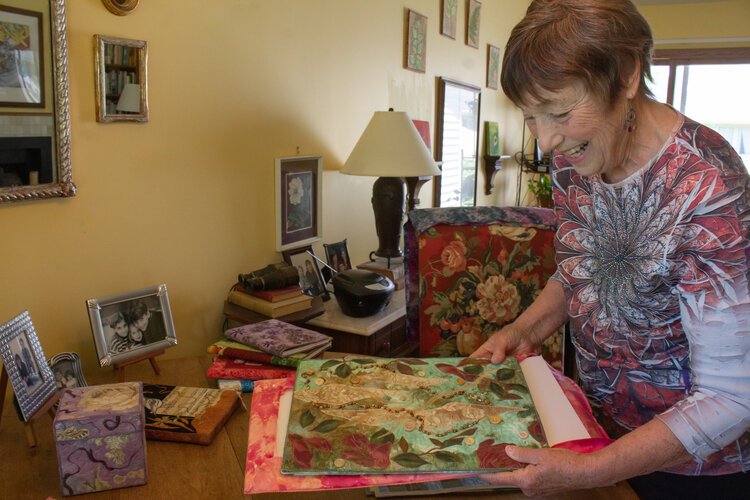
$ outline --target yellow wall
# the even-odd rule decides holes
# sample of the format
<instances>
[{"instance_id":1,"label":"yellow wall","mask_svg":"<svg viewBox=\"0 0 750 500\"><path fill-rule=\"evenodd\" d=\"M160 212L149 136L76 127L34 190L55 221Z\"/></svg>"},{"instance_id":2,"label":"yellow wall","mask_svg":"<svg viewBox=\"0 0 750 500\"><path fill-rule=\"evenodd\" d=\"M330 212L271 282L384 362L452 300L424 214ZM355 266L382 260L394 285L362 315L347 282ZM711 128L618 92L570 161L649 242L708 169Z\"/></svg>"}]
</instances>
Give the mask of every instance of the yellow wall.
<instances>
[{"instance_id":1,"label":"yellow wall","mask_svg":"<svg viewBox=\"0 0 750 500\"><path fill-rule=\"evenodd\" d=\"M482 120L500 121L505 151L517 149L520 116L499 92L484 88L487 43L503 46L510 28L523 15L524 4L515 0L484 2L479 51L464 45L462 21L455 41L438 34L439 2L432 0L278 0L144 1L130 16L118 17L108 12L99 0L67 1L73 176L79 190L76 197L0 205L1 258L0 321L5 321L28 308L46 355L75 350L83 357L85 370L99 370L84 300L167 283L179 345L166 352L172 358L204 352L206 345L220 336L222 302L237 275L281 259L275 250L274 197L274 159L281 156L321 154L324 158L323 243L348 239L353 261L362 261L376 246L370 196L373 179L340 175L340 168L374 111L392 107L434 124L435 76L444 76L482 87ZM144 124L95 122L93 34L148 41L150 122ZM420 74L402 69L404 6L428 16L427 73ZM430 206L431 182L421 191L422 206ZM494 197L479 197L482 204L503 202ZM496 192L504 192L503 179L496 179ZM317 254L323 255L321 244L315 244Z\"/></svg>"},{"instance_id":2,"label":"yellow wall","mask_svg":"<svg viewBox=\"0 0 750 500\"><path fill-rule=\"evenodd\" d=\"M483 87L481 120L499 121L504 154L512 154L520 148L520 115L499 92L484 88L487 43L503 47L511 27L522 17L527 2L512 0L484 1L479 51L463 44L465 12L460 12L457 40L440 36L438 0L218 0L144 1L130 16L111 15L98 0L74 0L67 4L73 175L78 191L77 197L0 205L0 323L28 308L46 355L75 350L83 357L85 371L98 369L84 300L167 283L179 345L166 352L170 358L201 353L220 333L222 301L237 275L281 259L274 247L274 159L281 156L321 154L325 163L322 243L348 239L353 261L363 261L376 244L369 197L373 179L344 176L337 173L374 111L392 107L434 124L435 76L443 76ZM148 41L150 122L144 124L122 123L102 124L95 122L93 34ZM404 7L412 8L428 17L427 72L421 75L402 69ZM747 36L745 1L712 3L706 11L720 22L738 29L722 36ZM484 174L479 175L479 204L512 204L515 199L516 171L508 165L497 177L493 196L483 196ZM678 5L670 7L643 7L643 12L654 19L658 37L696 37L695 32L666 31L670 23L676 30L685 23L665 15L703 7ZM430 182L421 192L422 206L430 206ZM697 16L689 10L683 22ZM716 18L726 8L729 16Z\"/></svg>"}]
</instances>

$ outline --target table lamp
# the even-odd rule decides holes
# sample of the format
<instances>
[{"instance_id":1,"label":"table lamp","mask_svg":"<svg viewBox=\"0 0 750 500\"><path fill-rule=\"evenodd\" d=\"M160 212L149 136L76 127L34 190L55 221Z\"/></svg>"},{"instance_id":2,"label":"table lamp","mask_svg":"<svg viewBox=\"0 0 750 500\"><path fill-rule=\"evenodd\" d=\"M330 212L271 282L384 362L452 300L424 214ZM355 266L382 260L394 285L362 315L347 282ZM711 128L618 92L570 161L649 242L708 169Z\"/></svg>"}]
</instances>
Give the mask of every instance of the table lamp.
<instances>
[{"instance_id":1,"label":"table lamp","mask_svg":"<svg viewBox=\"0 0 750 500\"><path fill-rule=\"evenodd\" d=\"M404 177L431 176L442 174L412 121L405 112L395 112L391 109L386 112L376 112L361 136L341 170L342 174L380 177L373 184L372 206L374 211L376 230L379 242L378 249L370 254L370 259L374 260L373 255L387 259L403 257L400 245L406 193Z\"/></svg>"},{"instance_id":2,"label":"table lamp","mask_svg":"<svg viewBox=\"0 0 750 500\"><path fill-rule=\"evenodd\" d=\"M117 111L123 111L129 113L141 113L141 90L139 84L127 83L123 89L120 95L116 108Z\"/></svg>"}]
</instances>

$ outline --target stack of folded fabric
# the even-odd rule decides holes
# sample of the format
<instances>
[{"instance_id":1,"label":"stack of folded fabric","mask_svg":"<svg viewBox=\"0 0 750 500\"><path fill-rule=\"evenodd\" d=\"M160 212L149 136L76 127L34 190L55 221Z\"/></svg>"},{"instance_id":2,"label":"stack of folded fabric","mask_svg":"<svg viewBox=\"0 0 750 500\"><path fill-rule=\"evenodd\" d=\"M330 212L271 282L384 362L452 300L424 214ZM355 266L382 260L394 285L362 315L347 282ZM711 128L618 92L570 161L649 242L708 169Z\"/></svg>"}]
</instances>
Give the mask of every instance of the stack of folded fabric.
<instances>
[{"instance_id":1,"label":"stack of folded fabric","mask_svg":"<svg viewBox=\"0 0 750 500\"><path fill-rule=\"evenodd\" d=\"M224 338L210 345L208 351L216 356L207 373L207 377L217 379L219 388L240 390L248 392L253 390L254 381L259 380L282 378L294 378L298 364L303 360L316 358L331 347L332 340L329 336L275 319L270 319L257 323L245 325L227 330Z\"/></svg>"}]
</instances>

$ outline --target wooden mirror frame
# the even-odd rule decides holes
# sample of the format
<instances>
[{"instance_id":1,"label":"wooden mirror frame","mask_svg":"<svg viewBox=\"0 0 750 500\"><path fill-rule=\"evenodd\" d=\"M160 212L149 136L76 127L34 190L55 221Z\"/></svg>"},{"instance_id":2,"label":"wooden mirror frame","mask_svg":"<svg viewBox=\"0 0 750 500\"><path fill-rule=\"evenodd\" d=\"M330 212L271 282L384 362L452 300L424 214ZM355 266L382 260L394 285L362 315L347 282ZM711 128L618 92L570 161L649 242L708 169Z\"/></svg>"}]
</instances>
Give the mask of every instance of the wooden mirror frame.
<instances>
[{"instance_id":1,"label":"wooden mirror frame","mask_svg":"<svg viewBox=\"0 0 750 500\"><path fill-rule=\"evenodd\" d=\"M44 24L43 43L45 43L44 51L51 50L53 98L54 135L53 139L54 171L52 182L42 184L0 187L0 203L55 197L69 197L75 195L76 187L72 180L71 152L70 147L70 120L68 82L68 55L66 33L65 0L49 0L49 22ZM20 117L28 115L25 113L11 114Z\"/></svg>"},{"instance_id":2,"label":"wooden mirror frame","mask_svg":"<svg viewBox=\"0 0 750 500\"><path fill-rule=\"evenodd\" d=\"M147 41L118 38L101 35L94 35L95 46L96 96L97 121L106 123L122 121L135 122L147 122L149 118L147 72ZM126 69L121 65L108 63L106 57L106 45L129 47L136 50L136 63L132 72L136 73L140 87L140 112L123 114L107 112L107 74L113 67L121 70Z\"/></svg>"},{"instance_id":3,"label":"wooden mirror frame","mask_svg":"<svg viewBox=\"0 0 750 500\"><path fill-rule=\"evenodd\" d=\"M444 175L435 176L433 182L433 207L441 207L441 196L443 185L443 181L446 177L445 172L446 163L444 151L444 139L446 94L448 86L472 93L476 96L476 108L473 122L476 137L473 145L474 165L473 193L471 206L476 206L477 189L478 165L481 99L481 88L454 80L438 77L438 85L436 115L436 126L435 157ZM460 203L451 206L467 206Z\"/></svg>"}]
</instances>

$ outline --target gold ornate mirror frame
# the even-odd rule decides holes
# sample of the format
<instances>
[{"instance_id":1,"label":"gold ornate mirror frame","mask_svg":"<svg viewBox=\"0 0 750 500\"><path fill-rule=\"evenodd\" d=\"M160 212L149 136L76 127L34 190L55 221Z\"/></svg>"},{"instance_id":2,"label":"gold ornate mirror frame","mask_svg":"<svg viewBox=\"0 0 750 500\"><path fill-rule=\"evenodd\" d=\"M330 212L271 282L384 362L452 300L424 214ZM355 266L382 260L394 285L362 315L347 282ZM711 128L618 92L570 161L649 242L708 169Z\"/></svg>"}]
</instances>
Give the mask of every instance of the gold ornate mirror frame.
<instances>
[{"instance_id":1,"label":"gold ornate mirror frame","mask_svg":"<svg viewBox=\"0 0 750 500\"><path fill-rule=\"evenodd\" d=\"M43 52L51 51L51 77L48 81L52 82L53 112L37 114L38 119L44 119L50 115L53 121L51 143L52 166L49 179L38 184L25 183L21 185L13 185L0 188L0 203L55 197L68 197L76 195L76 187L72 180L70 136L70 118L68 88L68 56L66 34L65 0L49 0L49 20L45 20L42 38L45 44ZM9 121L20 127L33 115L29 113L5 113L0 113ZM8 139L17 139L14 135Z\"/></svg>"},{"instance_id":2,"label":"gold ornate mirror frame","mask_svg":"<svg viewBox=\"0 0 750 500\"><path fill-rule=\"evenodd\" d=\"M140 0L102 0L102 2L107 9L112 13L121 16L127 15L131 13L138 5Z\"/></svg>"}]
</instances>

